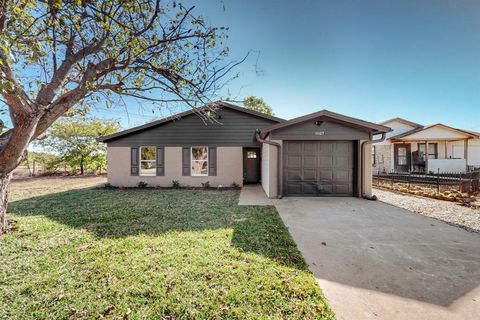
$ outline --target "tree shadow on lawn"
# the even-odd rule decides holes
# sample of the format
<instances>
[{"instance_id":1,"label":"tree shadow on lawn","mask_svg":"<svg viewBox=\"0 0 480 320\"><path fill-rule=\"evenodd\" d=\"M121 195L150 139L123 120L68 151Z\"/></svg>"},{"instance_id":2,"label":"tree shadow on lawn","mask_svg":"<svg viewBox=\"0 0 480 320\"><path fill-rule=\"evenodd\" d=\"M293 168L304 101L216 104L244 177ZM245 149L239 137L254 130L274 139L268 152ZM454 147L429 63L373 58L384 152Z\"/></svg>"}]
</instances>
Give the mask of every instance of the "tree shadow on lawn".
<instances>
[{"instance_id":1,"label":"tree shadow on lawn","mask_svg":"<svg viewBox=\"0 0 480 320\"><path fill-rule=\"evenodd\" d=\"M119 189L99 189L85 188L19 200L10 202L8 213L21 217L36 216L43 216L73 228L87 230L99 238L121 238L139 235L156 236L172 232L201 231L225 229L233 229L232 245L244 251L259 254L283 265L307 271L307 266L287 229L273 206L238 206L238 191L195 190Z\"/></svg>"}]
</instances>

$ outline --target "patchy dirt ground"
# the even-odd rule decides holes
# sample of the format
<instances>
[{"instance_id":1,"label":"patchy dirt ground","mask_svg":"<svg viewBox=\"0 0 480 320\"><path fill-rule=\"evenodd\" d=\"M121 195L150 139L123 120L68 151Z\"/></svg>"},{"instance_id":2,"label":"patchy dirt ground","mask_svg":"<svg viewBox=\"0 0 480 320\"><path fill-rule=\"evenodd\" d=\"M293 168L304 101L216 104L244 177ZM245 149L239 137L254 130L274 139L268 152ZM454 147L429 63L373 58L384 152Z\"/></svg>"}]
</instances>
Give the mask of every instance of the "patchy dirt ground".
<instances>
[{"instance_id":1,"label":"patchy dirt ground","mask_svg":"<svg viewBox=\"0 0 480 320\"><path fill-rule=\"evenodd\" d=\"M462 206L456 203L411 195L401 194L374 188L373 193L377 196L379 200L408 210L426 216L438 219L474 232L480 232L480 210L476 210Z\"/></svg>"},{"instance_id":2,"label":"patchy dirt ground","mask_svg":"<svg viewBox=\"0 0 480 320\"><path fill-rule=\"evenodd\" d=\"M11 200L15 200L27 198L33 196L38 196L46 194L56 193L68 190L86 188L94 186L100 186L107 182L106 176L69 176L65 177L53 176L47 177L20 178L12 180L10 192L11 196Z\"/></svg>"}]
</instances>

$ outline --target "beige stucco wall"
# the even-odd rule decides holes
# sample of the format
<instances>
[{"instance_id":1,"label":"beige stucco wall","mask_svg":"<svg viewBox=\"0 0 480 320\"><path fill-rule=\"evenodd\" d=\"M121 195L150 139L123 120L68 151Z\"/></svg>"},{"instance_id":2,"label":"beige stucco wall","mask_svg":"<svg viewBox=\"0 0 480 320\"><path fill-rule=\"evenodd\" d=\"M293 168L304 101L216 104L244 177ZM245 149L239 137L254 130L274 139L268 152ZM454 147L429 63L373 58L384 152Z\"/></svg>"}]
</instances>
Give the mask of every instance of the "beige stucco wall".
<instances>
[{"instance_id":1,"label":"beige stucco wall","mask_svg":"<svg viewBox=\"0 0 480 320\"><path fill-rule=\"evenodd\" d=\"M278 169L278 152L276 146L270 145L263 143L262 148L261 180L262 187L269 198L274 198L278 196L278 177L277 173ZM281 144L281 140L275 140L273 141Z\"/></svg>"},{"instance_id":2,"label":"beige stucco wall","mask_svg":"<svg viewBox=\"0 0 480 320\"><path fill-rule=\"evenodd\" d=\"M229 186L234 182L240 185L243 185L243 151L242 147L217 147L217 176L200 177L182 176L182 147L165 147L165 176L130 176L130 147L107 147L107 176L108 182L115 186L120 186L131 187L136 186L139 181L147 182L149 186L172 187L172 180L178 180L182 186L201 186L201 183L209 181L212 187L216 187L220 185Z\"/></svg>"},{"instance_id":3,"label":"beige stucco wall","mask_svg":"<svg viewBox=\"0 0 480 320\"><path fill-rule=\"evenodd\" d=\"M270 178L269 169L270 165L269 160L270 162L270 149L273 148L272 146L267 144L263 143L261 153L262 153L261 168L261 184L263 189L267 195L267 197L270 193L270 184L269 186Z\"/></svg>"},{"instance_id":4,"label":"beige stucco wall","mask_svg":"<svg viewBox=\"0 0 480 320\"><path fill-rule=\"evenodd\" d=\"M372 144L372 142L365 143L364 148L365 148L363 154L364 156L362 160L362 167L361 169L363 173L363 179L362 184L363 194L369 196L373 195L372 194L372 154L371 149L372 151ZM360 146L361 144L364 141L360 141Z\"/></svg>"}]
</instances>

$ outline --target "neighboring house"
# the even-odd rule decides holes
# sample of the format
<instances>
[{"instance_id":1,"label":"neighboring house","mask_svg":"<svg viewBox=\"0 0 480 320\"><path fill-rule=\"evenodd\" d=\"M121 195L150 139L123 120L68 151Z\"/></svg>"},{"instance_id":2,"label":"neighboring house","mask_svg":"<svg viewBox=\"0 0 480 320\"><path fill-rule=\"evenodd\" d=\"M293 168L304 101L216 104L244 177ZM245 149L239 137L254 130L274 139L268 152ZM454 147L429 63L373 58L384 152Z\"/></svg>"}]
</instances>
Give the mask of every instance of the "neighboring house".
<instances>
[{"instance_id":1,"label":"neighboring house","mask_svg":"<svg viewBox=\"0 0 480 320\"><path fill-rule=\"evenodd\" d=\"M463 172L473 168L480 167L480 133L454 128L441 124L425 126L399 118L393 118L380 124L393 128L392 132L388 133L385 141L374 144L373 149L374 159L373 163L374 171L379 172L443 172Z\"/></svg>"},{"instance_id":2,"label":"neighboring house","mask_svg":"<svg viewBox=\"0 0 480 320\"><path fill-rule=\"evenodd\" d=\"M208 181L212 187L249 183L261 183L268 197L303 195L359 196L371 194L371 139L373 135L390 131L388 127L352 118L324 110L288 121L224 102L217 102L204 107L203 111L214 109L210 114L210 121L201 118L193 110L104 137L98 138L107 144L108 164L108 182L115 186L136 186L141 180L152 186L172 186L172 181L177 179L182 186L200 186Z\"/></svg>"}]
</instances>

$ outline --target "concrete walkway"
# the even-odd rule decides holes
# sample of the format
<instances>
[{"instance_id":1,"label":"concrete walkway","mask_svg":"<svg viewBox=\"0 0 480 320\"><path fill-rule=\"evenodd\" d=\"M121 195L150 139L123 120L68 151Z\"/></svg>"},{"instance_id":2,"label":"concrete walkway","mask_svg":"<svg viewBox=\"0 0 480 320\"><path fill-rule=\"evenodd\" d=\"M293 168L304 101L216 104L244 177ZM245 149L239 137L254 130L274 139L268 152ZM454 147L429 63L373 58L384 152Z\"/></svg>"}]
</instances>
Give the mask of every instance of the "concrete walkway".
<instances>
[{"instance_id":1,"label":"concrete walkway","mask_svg":"<svg viewBox=\"0 0 480 320\"><path fill-rule=\"evenodd\" d=\"M256 184L254 185L244 185L241 190L239 198L239 205L251 205L258 206L273 205L272 200L267 197L261 185Z\"/></svg>"},{"instance_id":2,"label":"concrete walkway","mask_svg":"<svg viewBox=\"0 0 480 320\"><path fill-rule=\"evenodd\" d=\"M478 319L480 312L480 235L384 203L351 198L284 198L273 202L305 258L330 304L339 319L436 319Z\"/></svg>"}]
</instances>

